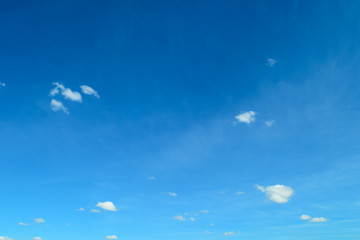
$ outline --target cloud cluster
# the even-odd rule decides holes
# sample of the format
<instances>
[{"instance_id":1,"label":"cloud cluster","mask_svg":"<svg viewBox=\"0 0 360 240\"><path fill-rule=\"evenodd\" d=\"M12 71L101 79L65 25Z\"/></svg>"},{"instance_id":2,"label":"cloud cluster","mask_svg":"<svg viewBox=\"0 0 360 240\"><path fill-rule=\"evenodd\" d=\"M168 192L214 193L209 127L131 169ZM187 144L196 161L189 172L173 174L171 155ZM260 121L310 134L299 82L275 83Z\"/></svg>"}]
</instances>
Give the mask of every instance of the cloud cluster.
<instances>
[{"instance_id":1,"label":"cloud cluster","mask_svg":"<svg viewBox=\"0 0 360 240\"><path fill-rule=\"evenodd\" d=\"M281 185L277 184L279 185L274 185L265 187L265 188L259 185L255 185L256 188L261 191L265 193L268 199L274 202L282 204L283 203L287 203L292 195L294 194L294 192L292 188L288 186Z\"/></svg>"},{"instance_id":2,"label":"cloud cluster","mask_svg":"<svg viewBox=\"0 0 360 240\"><path fill-rule=\"evenodd\" d=\"M303 214L303 215L300 216L300 220L308 220L310 222L317 223L322 222L326 222L329 220L323 217L318 217L312 218L311 216Z\"/></svg>"},{"instance_id":3,"label":"cloud cluster","mask_svg":"<svg viewBox=\"0 0 360 240\"><path fill-rule=\"evenodd\" d=\"M243 123L249 124L253 123L256 119L255 117L256 113L252 111L247 111L249 112L246 112L239 114L236 116L235 117L235 118L238 122Z\"/></svg>"},{"instance_id":4,"label":"cloud cluster","mask_svg":"<svg viewBox=\"0 0 360 240\"><path fill-rule=\"evenodd\" d=\"M109 201L104 201L106 202L98 202L96 206L101 208L107 211L117 211L117 209L113 203Z\"/></svg>"},{"instance_id":5,"label":"cloud cluster","mask_svg":"<svg viewBox=\"0 0 360 240\"><path fill-rule=\"evenodd\" d=\"M71 90L71 89L66 87L62 84L58 82L53 82L53 86L54 84L56 86L51 90L49 96L54 97L60 94L66 99L72 101L80 103L82 102L82 96L79 92ZM68 109L64 106L62 102L54 99L52 99L50 103L50 108L51 106L52 111L63 111L63 112L68 114L69 113ZM90 87L85 85L81 85L80 87L83 93L87 95L92 95L98 98L100 98L99 94L94 89Z\"/></svg>"},{"instance_id":6,"label":"cloud cluster","mask_svg":"<svg viewBox=\"0 0 360 240\"><path fill-rule=\"evenodd\" d=\"M266 60L266 65L270 67L273 67L277 62L277 60L270 58Z\"/></svg>"}]
</instances>

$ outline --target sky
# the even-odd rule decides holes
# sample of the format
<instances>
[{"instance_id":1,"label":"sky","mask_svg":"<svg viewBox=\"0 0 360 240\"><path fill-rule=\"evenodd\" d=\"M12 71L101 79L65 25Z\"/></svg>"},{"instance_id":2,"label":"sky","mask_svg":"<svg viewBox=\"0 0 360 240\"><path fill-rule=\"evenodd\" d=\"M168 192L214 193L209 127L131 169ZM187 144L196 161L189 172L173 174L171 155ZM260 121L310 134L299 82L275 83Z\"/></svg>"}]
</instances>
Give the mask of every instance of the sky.
<instances>
[{"instance_id":1,"label":"sky","mask_svg":"<svg viewBox=\"0 0 360 240\"><path fill-rule=\"evenodd\" d=\"M108 239L131 240L217 240L222 239L267 240L309 240L360 239L360 208L360 83L360 1L327 0L226 1L208 0L147 0L95 1L90 0L18 1L0 2L0 240L86 240Z\"/></svg>"}]
</instances>

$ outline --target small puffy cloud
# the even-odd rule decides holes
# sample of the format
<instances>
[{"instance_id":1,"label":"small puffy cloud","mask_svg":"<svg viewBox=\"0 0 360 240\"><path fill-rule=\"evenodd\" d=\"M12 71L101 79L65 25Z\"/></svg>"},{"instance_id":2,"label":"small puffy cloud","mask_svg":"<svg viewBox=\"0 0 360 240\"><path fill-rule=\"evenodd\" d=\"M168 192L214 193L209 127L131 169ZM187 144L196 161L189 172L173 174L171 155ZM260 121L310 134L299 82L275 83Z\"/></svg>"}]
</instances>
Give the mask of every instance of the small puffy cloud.
<instances>
[{"instance_id":1,"label":"small puffy cloud","mask_svg":"<svg viewBox=\"0 0 360 240\"><path fill-rule=\"evenodd\" d=\"M108 211L117 211L117 209L113 203L109 201L104 201L106 202L101 202L97 203L97 205L96 206Z\"/></svg>"},{"instance_id":2,"label":"small puffy cloud","mask_svg":"<svg viewBox=\"0 0 360 240\"><path fill-rule=\"evenodd\" d=\"M311 216L304 214L300 216L300 220L307 220L311 219Z\"/></svg>"},{"instance_id":3,"label":"small puffy cloud","mask_svg":"<svg viewBox=\"0 0 360 240\"><path fill-rule=\"evenodd\" d=\"M28 226L30 224L21 222L17 224L23 226Z\"/></svg>"},{"instance_id":4,"label":"small puffy cloud","mask_svg":"<svg viewBox=\"0 0 360 240\"><path fill-rule=\"evenodd\" d=\"M270 67L272 67L278 62L274 59L270 58L266 60L266 65Z\"/></svg>"},{"instance_id":5,"label":"small puffy cloud","mask_svg":"<svg viewBox=\"0 0 360 240\"><path fill-rule=\"evenodd\" d=\"M96 91L92 88L88 86L84 85L81 85L80 87L83 93L88 95L92 95L98 98L100 98L100 97L97 92L98 91Z\"/></svg>"},{"instance_id":6,"label":"small puffy cloud","mask_svg":"<svg viewBox=\"0 0 360 240\"><path fill-rule=\"evenodd\" d=\"M95 209L91 209L90 212L95 213L100 213L101 211L102 210Z\"/></svg>"},{"instance_id":7,"label":"small puffy cloud","mask_svg":"<svg viewBox=\"0 0 360 240\"><path fill-rule=\"evenodd\" d=\"M34 219L35 223L39 224L44 223L45 223L45 220L42 218L36 218Z\"/></svg>"},{"instance_id":8,"label":"small puffy cloud","mask_svg":"<svg viewBox=\"0 0 360 240\"><path fill-rule=\"evenodd\" d=\"M111 239L118 239L116 235L110 235L105 237L106 240Z\"/></svg>"},{"instance_id":9,"label":"small puffy cloud","mask_svg":"<svg viewBox=\"0 0 360 240\"><path fill-rule=\"evenodd\" d=\"M226 232L222 235L227 236L231 236L235 235L235 232L231 231L232 232Z\"/></svg>"},{"instance_id":10,"label":"small puffy cloud","mask_svg":"<svg viewBox=\"0 0 360 240\"><path fill-rule=\"evenodd\" d=\"M181 221L185 221L185 218L182 216L174 216L173 219L180 220Z\"/></svg>"},{"instance_id":11,"label":"small puffy cloud","mask_svg":"<svg viewBox=\"0 0 360 240\"><path fill-rule=\"evenodd\" d=\"M0 82L0 87L5 87L7 85L3 82Z\"/></svg>"},{"instance_id":12,"label":"small puffy cloud","mask_svg":"<svg viewBox=\"0 0 360 240\"><path fill-rule=\"evenodd\" d=\"M265 121L265 125L268 127L271 127L273 125L275 121L273 120L272 120Z\"/></svg>"},{"instance_id":13,"label":"small puffy cloud","mask_svg":"<svg viewBox=\"0 0 360 240\"><path fill-rule=\"evenodd\" d=\"M245 193L243 192L239 191L235 193L237 195L241 195Z\"/></svg>"},{"instance_id":14,"label":"small puffy cloud","mask_svg":"<svg viewBox=\"0 0 360 240\"><path fill-rule=\"evenodd\" d=\"M278 185L268 186L265 188L261 186L257 185L255 185L257 189L265 193L266 193L267 198L274 202L279 203L286 203L290 200L289 199L294 193L293 189L291 187L282 185Z\"/></svg>"},{"instance_id":15,"label":"small puffy cloud","mask_svg":"<svg viewBox=\"0 0 360 240\"><path fill-rule=\"evenodd\" d=\"M168 195L173 197L177 197L179 195L176 193L172 192L168 192Z\"/></svg>"},{"instance_id":16,"label":"small puffy cloud","mask_svg":"<svg viewBox=\"0 0 360 240\"><path fill-rule=\"evenodd\" d=\"M0 240L13 240L15 239L5 236L0 236Z\"/></svg>"},{"instance_id":17,"label":"small puffy cloud","mask_svg":"<svg viewBox=\"0 0 360 240\"><path fill-rule=\"evenodd\" d=\"M205 209L200 211L202 213L207 213L205 214L210 213L210 211Z\"/></svg>"},{"instance_id":18,"label":"small puffy cloud","mask_svg":"<svg viewBox=\"0 0 360 240\"><path fill-rule=\"evenodd\" d=\"M66 88L64 85L57 82L53 82L53 85L55 85L55 89L54 87L50 92L50 96L54 96L60 93L61 90L61 93L64 97L66 99L77 102L82 102L82 97L80 93L75 91L73 91L69 88Z\"/></svg>"},{"instance_id":19,"label":"small puffy cloud","mask_svg":"<svg viewBox=\"0 0 360 240\"><path fill-rule=\"evenodd\" d=\"M85 211L85 209L81 207L78 209L75 210L77 211Z\"/></svg>"},{"instance_id":20,"label":"small puffy cloud","mask_svg":"<svg viewBox=\"0 0 360 240\"><path fill-rule=\"evenodd\" d=\"M42 238L40 237L34 237L31 239L36 240L42 240Z\"/></svg>"},{"instance_id":21,"label":"small puffy cloud","mask_svg":"<svg viewBox=\"0 0 360 240\"><path fill-rule=\"evenodd\" d=\"M250 124L256 120L255 116L256 114L256 113L252 111L247 111L249 112L246 112L239 114L236 116L235 117L235 118L238 122L243 123Z\"/></svg>"},{"instance_id":22,"label":"small puffy cloud","mask_svg":"<svg viewBox=\"0 0 360 240\"><path fill-rule=\"evenodd\" d=\"M156 180L156 177L152 176L148 177L148 180Z\"/></svg>"},{"instance_id":23,"label":"small puffy cloud","mask_svg":"<svg viewBox=\"0 0 360 240\"><path fill-rule=\"evenodd\" d=\"M329 220L323 217L315 217L317 218L313 218L308 221L310 222L312 222L316 223L321 222L325 222Z\"/></svg>"},{"instance_id":24,"label":"small puffy cloud","mask_svg":"<svg viewBox=\"0 0 360 240\"><path fill-rule=\"evenodd\" d=\"M191 217L190 216L190 221L196 221L195 218Z\"/></svg>"},{"instance_id":25,"label":"small puffy cloud","mask_svg":"<svg viewBox=\"0 0 360 240\"><path fill-rule=\"evenodd\" d=\"M54 99L52 99L50 103L50 104L52 111L62 111L67 114L69 113L68 109L63 105L63 103Z\"/></svg>"}]
</instances>

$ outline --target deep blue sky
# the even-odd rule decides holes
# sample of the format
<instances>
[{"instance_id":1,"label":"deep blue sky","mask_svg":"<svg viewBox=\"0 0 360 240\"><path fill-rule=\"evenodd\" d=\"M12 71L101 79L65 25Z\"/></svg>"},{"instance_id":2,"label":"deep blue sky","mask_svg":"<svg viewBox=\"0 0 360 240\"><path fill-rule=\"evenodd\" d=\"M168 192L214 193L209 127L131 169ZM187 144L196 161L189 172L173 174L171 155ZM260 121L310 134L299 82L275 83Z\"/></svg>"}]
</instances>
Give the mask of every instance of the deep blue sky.
<instances>
[{"instance_id":1,"label":"deep blue sky","mask_svg":"<svg viewBox=\"0 0 360 240\"><path fill-rule=\"evenodd\" d=\"M0 240L24 240L39 236L44 240L77 239L97 240L115 235L119 239L178 240L227 239L262 240L266 239L311 240L356 239L360 237L359 147L360 141L360 3L356 1L197 1L176 0L158 1L133 0L129 1L9 1L0 3L0 232ZM65 89L82 94L82 103L69 99ZM107 211L96 204L110 200L118 211ZM85 94L81 89L82 85L90 86L100 97ZM51 99L62 104L68 112L52 108ZM50 95L56 81L61 85L58 95ZM310 215L309 219L301 220L300 215ZM41 217L45 223L35 223ZM92 209L102 210L95 214Z\"/></svg>"}]
</instances>

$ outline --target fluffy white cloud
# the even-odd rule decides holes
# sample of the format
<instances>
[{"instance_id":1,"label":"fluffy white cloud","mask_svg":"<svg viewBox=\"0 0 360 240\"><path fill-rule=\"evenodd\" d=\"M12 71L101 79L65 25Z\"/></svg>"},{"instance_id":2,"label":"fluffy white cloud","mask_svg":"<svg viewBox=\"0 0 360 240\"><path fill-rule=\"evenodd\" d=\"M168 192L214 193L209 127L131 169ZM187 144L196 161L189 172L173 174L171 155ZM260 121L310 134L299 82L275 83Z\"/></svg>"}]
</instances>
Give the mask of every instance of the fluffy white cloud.
<instances>
[{"instance_id":1,"label":"fluffy white cloud","mask_svg":"<svg viewBox=\"0 0 360 240\"><path fill-rule=\"evenodd\" d=\"M7 85L5 83L1 82L0 83L0 87L5 87Z\"/></svg>"},{"instance_id":2,"label":"fluffy white cloud","mask_svg":"<svg viewBox=\"0 0 360 240\"><path fill-rule=\"evenodd\" d=\"M235 232L231 231L232 232L226 232L225 231L224 236L230 236L235 235Z\"/></svg>"},{"instance_id":3,"label":"fluffy white cloud","mask_svg":"<svg viewBox=\"0 0 360 240\"><path fill-rule=\"evenodd\" d=\"M273 125L275 121L273 120L272 120L265 121L265 125L268 127L271 127Z\"/></svg>"},{"instance_id":4,"label":"fluffy white cloud","mask_svg":"<svg viewBox=\"0 0 360 240\"><path fill-rule=\"evenodd\" d=\"M97 203L97 205L96 206L108 211L117 211L117 209L113 203L109 201L104 201L106 202L101 202Z\"/></svg>"},{"instance_id":5,"label":"fluffy white cloud","mask_svg":"<svg viewBox=\"0 0 360 240\"><path fill-rule=\"evenodd\" d=\"M81 208L75 210L78 211L85 211L85 209L81 207Z\"/></svg>"},{"instance_id":6,"label":"fluffy white cloud","mask_svg":"<svg viewBox=\"0 0 360 240\"><path fill-rule=\"evenodd\" d=\"M5 236L0 236L0 240L13 240L15 239Z\"/></svg>"},{"instance_id":7,"label":"fluffy white cloud","mask_svg":"<svg viewBox=\"0 0 360 240\"><path fill-rule=\"evenodd\" d=\"M18 225L27 226L30 224L21 222L19 223L18 224Z\"/></svg>"},{"instance_id":8,"label":"fluffy white cloud","mask_svg":"<svg viewBox=\"0 0 360 240\"><path fill-rule=\"evenodd\" d=\"M67 108L63 105L63 103L54 99L52 99L50 103L50 104L52 111L62 111L67 114L69 113Z\"/></svg>"},{"instance_id":9,"label":"fluffy white cloud","mask_svg":"<svg viewBox=\"0 0 360 240\"><path fill-rule=\"evenodd\" d=\"M36 218L34 219L35 223L39 224L44 223L45 223L45 220L42 218Z\"/></svg>"},{"instance_id":10,"label":"fluffy white cloud","mask_svg":"<svg viewBox=\"0 0 360 240\"><path fill-rule=\"evenodd\" d=\"M83 93L88 95L92 95L98 98L100 98L100 97L97 92L98 91L96 91L92 88L88 86L84 85L81 85L80 87Z\"/></svg>"},{"instance_id":11,"label":"fluffy white cloud","mask_svg":"<svg viewBox=\"0 0 360 240\"><path fill-rule=\"evenodd\" d=\"M237 121L243 123L250 124L255 121L256 118L255 117L256 113L252 111L247 111L249 112L246 112L239 114L236 116L235 115L235 119L237 119Z\"/></svg>"},{"instance_id":12,"label":"fluffy white cloud","mask_svg":"<svg viewBox=\"0 0 360 240\"><path fill-rule=\"evenodd\" d=\"M307 220L311 219L311 216L304 214L300 216L300 219L303 220Z\"/></svg>"},{"instance_id":13,"label":"fluffy white cloud","mask_svg":"<svg viewBox=\"0 0 360 240\"><path fill-rule=\"evenodd\" d=\"M42 240L42 238L40 237L34 237L31 239L36 240Z\"/></svg>"},{"instance_id":14,"label":"fluffy white cloud","mask_svg":"<svg viewBox=\"0 0 360 240\"><path fill-rule=\"evenodd\" d=\"M100 210L96 209L92 209L89 211L93 213L97 213L102 212Z\"/></svg>"},{"instance_id":15,"label":"fluffy white cloud","mask_svg":"<svg viewBox=\"0 0 360 240\"><path fill-rule=\"evenodd\" d=\"M63 98L68 99L72 101L78 102L82 102L82 97L80 93L75 91L73 91L69 88L66 88L64 85L57 82L53 82L53 85L55 85L55 89L54 87L50 92L50 96L54 96L58 94L61 90L61 94L65 97Z\"/></svg>"},{"instance_id":16,"label":"fluffy white cloud","mask_svg":"<svg viewBox=\"0 0 360 240\"><path fill-rule=\"evenodd\" d=\"M321 222L325 222L329 220L323 217L315 217L317 218L313 218L308 221L310 222L312 222L316 223Z\"/></svg>"},{"instance_id":17,"label":"fluffy white cloud","mask_svg":"<svg viewBox=\"0 0 360 240\"><path fill-rule=\"evenodd\" d=\"M182 216L174 216L173 218L177 220L184 221L185 221L185 218Z\"/></svg>"},{"instance_id":18,"label":"fluffy white cloud","mask_svg":"<svg viewBox=\"0 0 360 240\"><path fill-rule=\"evenodd\" d=\"M257 185L255 185L257 189L265 193L270 200L277 203L286 203L290 200L289 199L294 193L293 189L291 187L282 185L278 185L268 186L265 188L261 186Z\"/></svg>"},{"instance_id":19,"label":"fluffy white cloud","mask_svg":"<svg viewBox=\"0 0 360 240\"><path fill-rule=\"evenodd\" d=\"M278 62L274 59L270 58L266 60L266 65L272 67Z\"/></svg>"},{"instance_id":20,"label":"fluffy white cloud","mask_svg":"<svg viewBox=\"0 0 360 240\"><path fill-rule=\"evenodd\" d=\"M105 239L118 239L116 235L109 235L108 237L107 235Z\"/></svg>"},{"instance_id":21,"label":"fluffy white cloud","mask_svg":"<svg viewBox=\"0 0 360 240\"><path fill-rule=\"evenodd\" d=\"M168 192L168 195L173 197L177 197L178 196L177 193L172 192Z\"/></svg>"}]
</instances>

